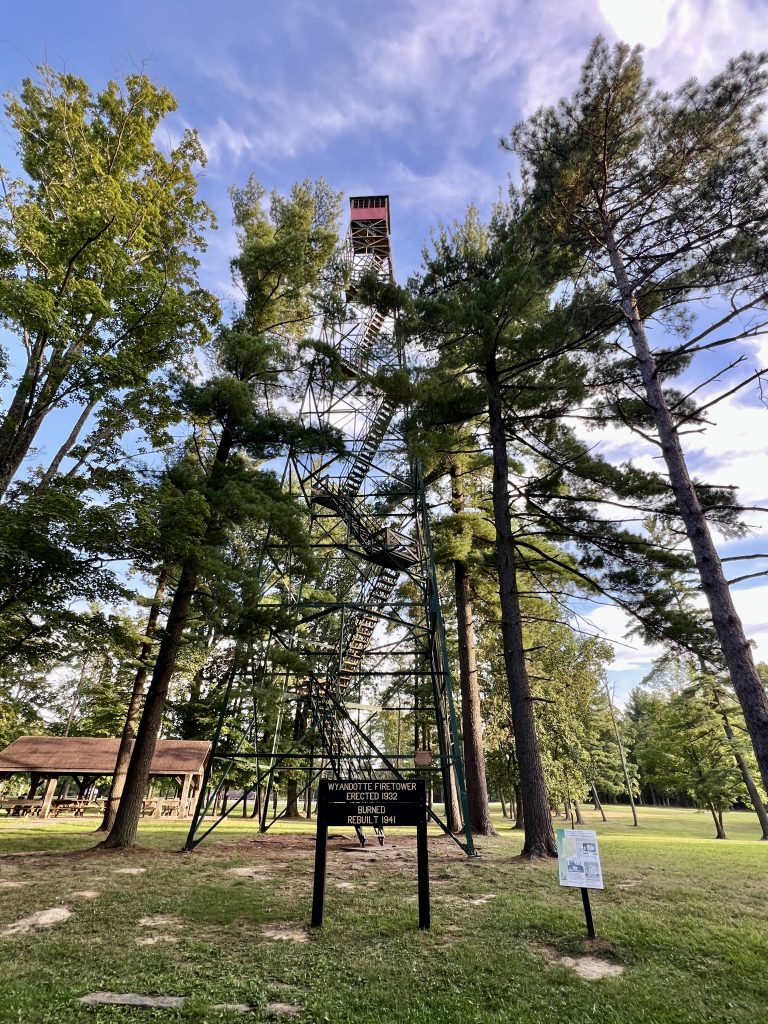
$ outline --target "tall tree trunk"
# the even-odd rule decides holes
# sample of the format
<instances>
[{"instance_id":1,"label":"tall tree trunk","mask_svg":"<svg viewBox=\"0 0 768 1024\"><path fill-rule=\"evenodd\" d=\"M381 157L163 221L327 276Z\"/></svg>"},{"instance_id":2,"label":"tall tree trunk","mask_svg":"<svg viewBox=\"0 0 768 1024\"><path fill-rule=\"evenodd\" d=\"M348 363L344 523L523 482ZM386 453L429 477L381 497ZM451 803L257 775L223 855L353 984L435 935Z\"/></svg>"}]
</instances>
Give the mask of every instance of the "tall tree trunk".
<instances>
[{"instance_id":1,"label":"tall tree trunk","mask_svg":"<svg viewBox=\"0 0 768 1024\"><path fill-rule=\"evenodd\" d=\"M761 827L763 841L768 841L768 813L743 755L734 745L733 750L734 758L738 767ZM734 733L726 712L721 703L715 690L715 698L718 710L722 719L725 734L730 742L735 743Z\"/></svg>"},{"instance_id":2,"label":"tall tree trunk","mask_svg":"<svg viewBox=\"0 0 768 1024\"><path fill-rule=\"evenodd\" d=\"M82 693L82 689L89 661L88 656L85 656L82 662L75 693L71 702L65 727L63 735L67 737L78 709L80 702Z\"/></svg>"},{"instance_id":3,"label":"tall tree trunk","mask_svg":"<svg viewBox=\"0 0 768 1024\"><path fill-rule=\"evenodd\" d=\"M454 563L460 681L464 762L467 796L472 832L488 836L496 835L491 819L488 796L483 745L482 724L476 653L471 582L468 567L457 559ZM452 486L452 510L456 515L464 511L463 483L460 468L453 462L450 469Z\"/></svg>"},{"instance_id":4,"label":"tall tree trunk","mask_svg":"<svg viewBox=\"0 0 768 1024\"><path fill-rule=\"evenodd\" d=\"M591 788L595 809L600 813L603 822L607 821L607 819L600 800L595 786L593 783Z\"/></svg>"},{"instance_id":5,"label":"tall tree trunk","mask_svg":"<svg viewBox=\"0 0 768 1024\"><path fill-rule=\"evenodd\" d=\"M623 743L620 734L611 696L608 688L607 679L605 682L605 689L608 700L610 715L612 722L615 736L619 750L621 763L633 819L634 827L638 827L638 818L632 790L632 786L627 767Z\"/></svg>"},{"instance_id":6,"label":"tall tree trunk","mask_svg":"<svg viewBox=\"0 0 768 1024\"><path fill-rule=\"evenodd\" d=\"M108 848L123 848L135 845L144 794L146 790L152 759L163 718L169 685L174 672L197 581L197 571L193 562L187 562L182 568L164 630L127 771L124 788L113 827L102 845ZM226 427L220 439L209 478L209 486L215 486L215 476L227 462L234 440L233 435Z\"/></svg>"},{"instance_id":7,"label":"tall tree trunk","mask_svg":"<svg viewBox=\"0 0 768 1024\"><path fill-rule=\"evenodd\" d=\"M727 839L724 829L722 816L722 812L718 812L713 805L709 804L709 808L711 813L716 827L716 839Z\"/></svg>"},{"instance_id":8,"label":"tall tree trunk","mask_svg":"<svg viewBox=\"0 0 768 1024\"><path fill-rule=\"evenodd\" d=\"M687 468L678 433L664 395L655 360L651 352L636 296L630 285L623 259L607 217L604 224L604 236L621 301L621 308L629 329L650 408L652 412L673 492L695 559L703 591L707 599L712 619L735 692L740 703L755 752L765 789L768 793L768 694L756 669L751 649L735 607L719 556Z\"/></svg>"},{"instance_id":9,"label":"tall tree trunk","mask_svg":"<svg viewBox=\"0 0 768 1024\"><path fill-rule=\"evenodd\" d=\"M49 340L45 332L40 332L33 341L24 374L19 383L0 425L0 499L4 496L14 477L28 453L40 427L51 408L60 385L66 374L68 367L66 353L54 352L46 359L45 350Z\"/></svg>"},{"instance_id":10,"label":"tall tree trunk","mask_svg":"<svg viewBox=\"0 0 768 1024\"><path fill-rule=\"evenodd\" d=\"M164 630L126 775L123 792L112 829L102 845L108 848L125 848L135 845L141 810L157 739L162 722L169 686L175 667L196 584L196 571L186 564L181 572Z\"/></svg>"},{"instance_id":11,"label":"tall tree trunk","mask_svg":"<svg viewBox=\"0 0 768 1024\"><path fill-rule=\"evenodd\" d=\"M503 818L508 818L506 806L504 798L503 793L500 792L499 796L500 796L501 809Z\"/></svg>"},{"instance_id":12,"label":"tall tree trunk","mask_svg":"<svg viewBox=\"0 0 768 1024\"><path fill-rule=\"evenodd\" d=\"M523 857L555 857L557 853L524 653L521 615L516 575L515 552L510 513L509 466L500 386L495 351L489 358L485 369L488 387L489 423L494 462L493 481L493 505L496 535L496 549L501 607L503 650L510 697L511 711L520 777L525 834Z\"/></svg>"},{"instance_id":13,"label":"tall tree trunk","mask_svg":"<svg viewBox=\"0 0 768 1024\"><path fill-rule=\"evenodd\" d=\"M288 778L286 786L286 805L285 818L300 818L297 797L297 779L292 776Z\"/></svg>"},{"instance_id":14,"label":"tall tree trunk","mask_svg":"<svg viewBox=\"0 0 768 1024\"><path fill-rule=\"evenodd\" d=\"M137 723L139 716L148 670L148 663L151 656L159 616L169 576L169 570L165 565L161 570L157 580L155 593L149 611L144 639L139 657L140 664L135 676L117 756L115 769L105 806L103 820L96 832L109 832L114 824L118 806L123 792Z\"/></svg>"},{"instance_id":15,"label":"tall tree trunk","mask_svg":"<svg viewBox=\"0 0 768 1024\"><path fill-rule=\"evenodd\" d=\"M519 784L515 786L515 819L514 830L524 830L525 827L524 814L521 791Z\"/></svg>"},{"instance_id":16,"label":"tall tree trunk","mask_svg":"<svg viewBox=\"0 0 768 1024\"><path fill-rule=\"evenodd\" d=\"M24 381L23 379L0 426L0 497L4 496L15 475L27 454L43 419L43 415L30 415Z\"/></svg>"},{"instance_id":17,"label":"tall tree trunk","mask_svg":"<svg viewBox=\"0 0 768 1024\"><path fill-rule=\"evenodd\" d=\"M575 816L576 824L583 825L584 823L579 803L575 798L573 801L573 805L575 812Z\"/></svg>"},{"instance_id":18,"label":"tall tree trunk","mask_svg":"<svg viewBox=\"0 0 768 1024\"><path fill-rule=\"evenodd\" d=\"M101 398L97 396L91 399L84 407L70 433L55 455L48 468L43 475L36 489L36 493L41 493L47 489L57 474L63 460L69 453L76 443L82 429Z\"/></svg>"}]
</instances>

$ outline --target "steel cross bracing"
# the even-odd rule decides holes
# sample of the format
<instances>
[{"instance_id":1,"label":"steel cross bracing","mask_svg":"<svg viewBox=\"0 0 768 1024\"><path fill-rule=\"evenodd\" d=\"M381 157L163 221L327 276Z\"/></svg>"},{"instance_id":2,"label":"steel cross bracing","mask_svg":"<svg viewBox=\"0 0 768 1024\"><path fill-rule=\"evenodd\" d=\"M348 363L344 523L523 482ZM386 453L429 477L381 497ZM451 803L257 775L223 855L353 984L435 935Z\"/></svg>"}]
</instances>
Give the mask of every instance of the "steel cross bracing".
<instances>
[{"instance_id":1,"label":"steel cross bracing","mask_svg":"<svg viewBox=\"0 0 768 1024\"><path fill-rule=\"evenodd\" d=\"M291 552L267 538L262 556L260 590L264 604L290 610L290 626L274 627L259 648L236 650L215 734L213 756L187 841L190 850L243 802L243 794L215 814L218 793L229 787L259 795L261 831L270 829L269 799L276 786L288 799L279 819L297 808L303 796L311 811L311 795L322 775L338 778L426 776L442 814L430 803L432 818L470 854L474 852L465 790L462 757L431 540L427 505L419 466L408 460L399 432L399 409L381 385L382 378L405 368L389 319L358 301L363 280L392 281L388 196L350 199L350 227L342 256L345 299L343 315L323 325L321 353L310 368L300 415L306 426L333 427L344 436L346 453L323 457L294 454L287 461L283 484L306 502L311 543L321 565L319 577L310 580L292 562Z\"/></svg>"}]
</instances>

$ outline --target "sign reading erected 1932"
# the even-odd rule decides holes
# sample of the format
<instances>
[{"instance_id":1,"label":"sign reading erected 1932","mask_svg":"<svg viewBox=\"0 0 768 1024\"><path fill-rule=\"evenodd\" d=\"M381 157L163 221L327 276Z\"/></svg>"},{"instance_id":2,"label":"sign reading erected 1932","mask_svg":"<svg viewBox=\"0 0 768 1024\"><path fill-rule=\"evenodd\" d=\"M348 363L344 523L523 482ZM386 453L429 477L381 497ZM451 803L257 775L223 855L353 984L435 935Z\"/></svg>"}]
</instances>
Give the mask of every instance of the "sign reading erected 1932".
<instances>
[{"instance_id":1,"label":"sign reading erected 1932","mask_svg":"<svg viewBox=\"0 0 768 1024\"><path fill-rule=\"evenodd\" d=\"M402 780L388 780L370 779L336 781L324 779L319 784L317 811L317 830L312 918L312 927L319 927L322 923L326 872L327 836L329 826L345 826L357 829L414 826L417 830L417 856L419 923L420 928L430 928L430 918L427 839L427 807L424 779Z\"/></svg>"},{"instance_id":2,"label":"sign reading erected 1932","mask_svg":"<svg viewBox=\"0 0 768 1024\"><path fill-rule=\"evenodd\" d=\"M426 809L423 780L347 780L341 781L321 780L319 785L318 804L318 814L324 816L327 825L382 828L388 826L416 826L425 815Z\"/></svg>"}]
</instances>

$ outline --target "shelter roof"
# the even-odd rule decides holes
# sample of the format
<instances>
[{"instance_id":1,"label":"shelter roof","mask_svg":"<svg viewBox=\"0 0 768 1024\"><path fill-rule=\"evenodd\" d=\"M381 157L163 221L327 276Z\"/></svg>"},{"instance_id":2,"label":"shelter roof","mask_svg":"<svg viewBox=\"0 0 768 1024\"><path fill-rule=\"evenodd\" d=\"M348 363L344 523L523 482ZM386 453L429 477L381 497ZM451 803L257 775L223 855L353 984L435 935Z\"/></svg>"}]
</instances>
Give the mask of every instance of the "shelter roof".
<instances>
[{"instance_id":1,"label":"shelter roof","mask_svg":"<svg viewBox=\"0 0 768 1024\"><path fill-rule=\"evenodd\" d=\"M0 773L37 772L43 774L98 774L109 775L114 772L120 740L113 738L35 736L21 736L0 752ZM208 741L158 740L150 769L150 775L177 775L202 772L213 745Z\"/></svg>"}]
</instances>

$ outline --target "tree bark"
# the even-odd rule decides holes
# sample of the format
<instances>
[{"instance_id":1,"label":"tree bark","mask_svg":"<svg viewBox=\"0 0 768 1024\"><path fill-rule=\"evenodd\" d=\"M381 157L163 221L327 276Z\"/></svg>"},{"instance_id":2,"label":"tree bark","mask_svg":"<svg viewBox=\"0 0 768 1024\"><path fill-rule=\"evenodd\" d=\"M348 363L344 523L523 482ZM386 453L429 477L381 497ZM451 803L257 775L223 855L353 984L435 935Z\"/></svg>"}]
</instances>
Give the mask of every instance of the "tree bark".
<instances>
[{"instance_id":1,"label":"tree bark","mask_svg":"<svg viewBox=\"0 0 768 1024\"><path fill-rule=\"evenodd\" d=\"M158 577L155 592L148 616L144 642L139 657L140 664L135 676L117 756L115 769L106 803L102 822L96 832L110 832L115 821L118 806L123 792L144 691L148 670L148 662L151 655L159 616L169 576L169 570L164 565Z\"/></svg>"},{"instance_id":2,"label":"tree bark","mask_svg":"<svg viewBox=\"0 0 768 1024\"><path fill-rule=\"evenodd\" d=\"M135 845L141 810L157 739L161 727L169 686L175 667L196 584L196 571L186 564L182 569L168 616L147 694L133 749L130 757L123 791L112 829L102 845L107 848L125 848Z\"/></svg>"},{"instance_id":3,"label":"tree bark","mask_svg":"<svg viewBox=\"0 0 768 1024\"><path fill-rule=\"evenodd\" d=\"M515 819L514 830L524 830L525 825L524 820L524 815L521 791L519 785L515 785Z\"/></svg>"},{"instance_id":4,"label":"tree bark","mask_svg":"<svg viewBox=\"0 0 768 1024\"><path fill-rule=\"evenodd\" d=\"M162 724L169 685L174 672L197 581L197 568L192 560L183 565L164 630L127 771L123 793L112 829L102 845L107 848L123 848L135 845L142 804L156 743ZM215 478L227 461L234 442L233 434L226 427L220 439L208 481L209 486L215 487Z\"/></svg>"},{"instance_id":5,"label":"tree bark","mask_svg":"<svg viewBox=\"0 0 768 1024\"><path fill-rule=\"evenodd\" d=\"M579 803L578 801L574 799L573 805L575 812L575 819L577 824L582 825L584 824Z\"/></svg>"},{"instance_id":6,"label":"tree bark","mask_svg":"<svg viewBox=\"0 0 768 1024\"><path fill-rule=\"evenodd\" d=\"M100 399L99 397L94 397L84 407L70 433L55 455L48 468L43 475L36 489L36 493L41 493L48 488L57 474L61 464L64 459L75 445L81 431Z\"/></svg>"},{"instance_id":7,"label":"tree bark","mask_svg":"<svg viewBox=\"0 0 768 1024\"><path fill-rule=\"evenodd\" d=\"M604 681L606 694L608 699L610 715L612 722L615 736L619 750L621 763L633 819L634 827L638 827L638 820L631 783L627 767L623 744L619 730L607 681Z\"/></svg>"},{"instance_id":8,"label":"tree bark","mask_svg":"<svg viewBox=\"0 0 768 1024\"><path fill-rule=\"evenodd\" d=\"M603 822L607 821L607 819L600 800L595 786L593 783L591 788L594 802L595 808L600 813Z\"/></svg>"},{"instance_id":9,"label":"tree bark","mask_svg":"<svg viewBox=\"0 0 768 1024\"><path fill-rule=\"evenodd\" d=\"M557 853L525 659L515 560L515 551L510 514L509 475L508 457L499 378L494 351L486 364L490 436L494 460L493 483L493 506L496 534L496 549L501 607L503 650L509 689L512 719L520 777L525 836L522 854L527 857L555 857Z\"/></svg>"},{"instance_id":10,"label":"tree bark","mask_svg":"<svg viewBox=\"0 0 768 1024\"><path fill-rule=\"evenodd\" d=\"M718 812L713 805L710 805L710 809L716 828L716 840L725 839L727 838L724 830L722 816L722 812Z\"/></svg>"},{"instance_id":11,"label":"tree bark","mask_svg":"<svg viewBox=\"0 0 768 1024\"><path fill-rule=\"evenodd\" d=\"M465 563L455 560L454 565L456 600L464 763L467 796L472 832L488 836L496 835L491 819L488 796L483 745L483 735L476 652L471 581L469 571ZM452 510L456 515L464 511L463 483L460 468L453 462L450 469L452 486Z\"/></svg>"},{"instance_id":12,"label":"tree bark","mask_svg":"<svg viewBox=\"0 0 768 1024\"><path fill-rule=\"evenodd\" d=\"M734 745L733 750L734 758L740 772L754 809L759 821L762 833L761 840L768 841L768 813L743 755ZM735 739L734 733L726 712L721 703L715 690L715 697L718 711L722 719L724 731L730 742L734 743Z\"/></svg>"},{"instance_id":13,"label":"tree bark","mask_svg":"<svg viewBox=\"0 0 768 1024\"><path fill-rule=\"evenodd\" d=\"M749 643L734 605L722 565L687 467L677 431L663 391L655 360L652 355L636 296L630 284L622 256L607 216L604 222L604 236L621 302L621 308L629 329L649 405L652 412L673 492L693 552L702 586L735 693L740 703L755 752L764 787L768 793L768 696L756 668Z\"/></svg>"},{"instance_id":14,"label":"tree bark","mask_svg":"<svg viewBox=\"0 0 768 1024\"><path fill-rule=\"evenodd\" d=\"M75 346L68 352L54 351L46 362L45 350L49 340L44 332L40 332L35 339L22 377L0 426L0 498L4 496L14 477L24 460L44 419L53 406L60 385L69 367L68 357L69 353L77 354L79 347Z\"/></svg>"}]
</instances>

